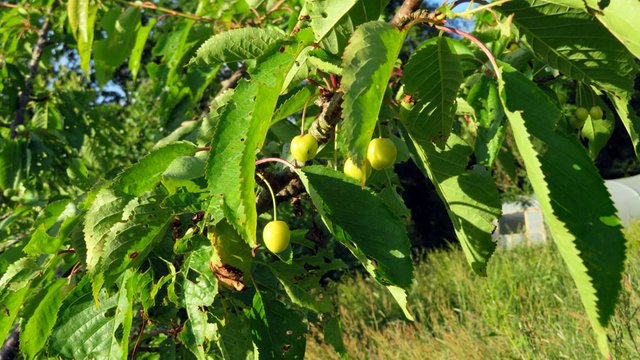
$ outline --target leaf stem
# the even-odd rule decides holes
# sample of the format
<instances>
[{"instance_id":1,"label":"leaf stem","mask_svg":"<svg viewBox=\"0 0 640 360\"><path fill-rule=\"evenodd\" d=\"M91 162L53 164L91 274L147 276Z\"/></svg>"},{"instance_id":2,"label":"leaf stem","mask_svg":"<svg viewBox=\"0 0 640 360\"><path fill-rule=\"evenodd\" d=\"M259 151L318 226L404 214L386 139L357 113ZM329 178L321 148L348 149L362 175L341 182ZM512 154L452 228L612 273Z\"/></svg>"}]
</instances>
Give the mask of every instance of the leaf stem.
<instances>
[{"instance_id":1,"label":"leaf stem","mask_svg":"<svg viewBox=\"0 0 640 360\"><path fill-rule=\"evenodd\" d=\"M475 44L484 52L487 57L493 68L494 74L499 78L500 78L498 65L494 56L485 44L474 36L470 34L460 30L446 26L434 26L440 30L458 35L463 37L469 40Z\"/></svg>"},{"instance_id":2,"label":"leaf stem","mask_svg":"<svg viewBox=\"0 0 640 360\"><path fill-rule=\"evenodd\" d=\"M271 196L273 205L273 217L274 221L277 221L277 207L275 194L271 186L264 176L258 172L256 172L256 174L266 185Z\"/></svg>"},{"instance_id":3,"label":"leaf stem","mask_svg":"<svg viewBox=\"0 0 640 360\"><path fill-rule=\"evenodd\" d=\"M276 162L281 163L289 167L293 172L297 173L297 168L291 163L286 160L279 158L269 157L271 158L266 158L260 159L255 162L255 165L259 165L270 162Z\"/></svg>"},{"instance_id":4,"label":"leaf stem","mask_svg":"<svg viewBox=\"0 0 640 360\"><path fill-rule=\"evenodd\" d=\"M142 323L136 342L132 351L131 358L133 360L135 359L135 354L140 341L142 335L144 331L146 323L146 320L143 312L142 319Z\"/></svg>"}]
</instances>

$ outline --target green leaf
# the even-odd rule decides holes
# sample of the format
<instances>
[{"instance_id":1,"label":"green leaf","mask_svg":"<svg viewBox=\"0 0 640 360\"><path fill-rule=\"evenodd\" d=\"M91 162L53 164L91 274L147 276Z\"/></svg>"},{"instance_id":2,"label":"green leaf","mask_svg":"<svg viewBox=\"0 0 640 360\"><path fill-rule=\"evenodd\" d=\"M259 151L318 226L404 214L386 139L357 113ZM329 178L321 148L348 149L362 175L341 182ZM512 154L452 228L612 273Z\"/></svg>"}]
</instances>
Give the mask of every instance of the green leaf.
<instances>
[{"instance_id":1,"label":"green leaf","mask_svg":"<svg viewBox=\"0 0 640 360\"><path fill-rule=\"evenodd\" d=\"M313 30L316 42L320 42L340 21L359 0L313 0L305 2L311 19L311 26Z\"/></svg>"},{"instance_id":2,"label":"green leaf","mask_svg":"<svg viewBox=\"0 0 640 360\"><path fill-rule=\"evenodd\" d=\"M330 297L326 289L318 287L321 279L328 271L337 270L346 266L342 261L338 260L326 263L324 257L317 256L309 256L295 259L292 264L287 264L283 262L273 262L268 264L269 268L280 282L294 304L298 305L320 313L328 313L333 311L334 307Z\"/></svg>"},{"instance_id":3,"label":"green leaf","mask_svg":"<svg viewBox=\"0 0 640 360\"><path fill-rule=\"evenodd\" d=\"M218 283L216 277L209 268L209 262L211 251L211 246L207 244L192 252L184 263L182 271L184 275L182 300L186 309L189 319L180 335L182 342L200 359L206 358L204 347L205 340L210 339L211 326L208 322L208 315L206 307L211 306L218 292Z\"/></svg>"},{"instance_id":4,"label":"green leaf","mask_svg":"<svg viewBox=\"0 0 640 360\"><path fill-rule=\"evenodd\" d=\"M257 59L276 43L287 36L280 29L273 27L266 28L245 28L229 30L225 32L217 34L213 36L202 44L189 64L202 65L216 65L224 63L237 62L253 59Z\"/></svg>"},{"instance_id":5,"label":"green leaf","mask_svg":"<svg viewBox=\"0 0 640 360\"><path fill-rule=\"evenodd\" d=\"M308 63L312 66L325 73L330 74L334 74L342 77L342 70L340 62L335 62L328 60L323 59L319 57L313 56L310 54L307 58Z\"/></svg>"},{"instance_id":6,"label":"green leaf","mask_svg":"<svg viewBox=\"0 0 640 360\"><path fill-rule=\"evenodd\" d=\"M635 151L636 157L640 159L640 118L631 104L631 95L629 94L623 97L619 97L609 94L609 98L613 104L619 116L629 135Z\"/></svg>"},{"instance_id":7,"label":"green leaf","mask_svg":"<svg viewBox=\"0 0 640 360\"><path fill-rule=\"evenodd\" d=\"M87 78L90 73L90 69L91 49L93 44L94 34L94 29L98 7L98 4L90 0L69 0L67 4L67 12L71 33L77 41L81 67Z\"/></svg>"},{"instance_id":8,"label":"green leaf","mask_svg":"<svg viewBox=\"0 0 640 360\"><path fill-rule=\"evenodd\" d=\"M253 260L251 248L239 236L236 230L232 228L227 221L221 221L213 227L209 227L208 236L213 248L213 253L211 257L211 263L215 266L229 265L243 272L245 276L249 276Z\"/></svg>"},{"instance_id":9,"label":"green leaf","mask_svg":"<svg viewBox=\"0 0 640 360\"><path fill-rule=\"evenodd\" d=\"M178 127L169 134L156 142L152 149L153 150L163 147L171 143L176 142L181 140L192 141L193 139L192 133L197 130L201 127L202 122L195 120L188 120L182 122L179 127Z\"/></svg>"},{"instance_id":10,"label":"green leaf","mask_svg":"<svg viewBox=\"0 0 640 360\"><path fill-rule=\"evenodd\" d=\"M210 145L216 125L230 100L235 92L235 89L229 89L214 98L211 102L209 114L204 118L201 125L196 134L196 138L199 145L203 144Z\"/></svg>"},{"instance_id":11,"label":"green leaf","mask_svg":"<svg viewBox=\"0 0 640 360\"><path fill-rule=\"evenodd\" d=\"M116 358L116 354L121 354L120 358L124 360L128 358L129 339L131 330L134 313L134 297L136 293L137 278L143 277L143 274L133 272L131 269L122 275L119 281L119 290L117 294L118 299L111 333L114 340L111 344L108 358Z\"/></svg>"},{"instance_id":12,"label":"green leaf","mask_svg":"<svg viewBox=\"0 0 640 360\"><path fill-rule=\"evenodd\" d=\"M150 32L154 26L156 22L156 18L152 18L148 21L147 25L139 27L136 33L135 40L128 62L128 66L132 76L133 81L135 82L139 71L142 55L144 48Z\"/></svg>"},{"instance_id":13,"label":"green leaf","mask_svg":"<svg viewBox=\"0 0 640 360\"><path fill-rule=\"evenodd\" d=\"M136 41L135 34L140 25L140 9L136 7L129 7L121 13L121 7L113 7L103 18L100 23L102 28L107 33L107 38L95 42L94 49L94 61L97 81L101 86L105 85L107 81L111 79L113 71L123 63L130 54Z\"/></svg>"},{"instance_id":14,"label":"green leaf","mask_svg":"<svg viewBox=\"0 0 640 360\"><path fill-rule=\"evenodd\" d=\"M633 16L629 14L640 14L640 2L633 0L600 1L596 0L585 0L584 2L590 9L597 19L636 57L640 59L640 29L637 25L637 19Z\"/></svg>"},{"instance_id":15,"label":"green leaf","mask_svg":"<svg viewBox=\"0 0 640 360\"><path fill-rule=\"evenodd\" d=\"M56 322L60 308L67 292L63 287L67 281L66 279L59 279L40 291L45 291L46 295L43 296L33 312L23 325L21 332L20 350L27 355L27 358L34 358L37 354L44 346Z\"/></svg>"},{"instance_id":16,"label":"green leaf","mask_svg":"<svg viewBox=\"0 0 640 360\"><path fill-rule=\"evenodd\" d=\"M348 358L342 335L342 327L339 318L335 316L330 316L323 325L323 329L324 339L325 342L332 345L335 350L340 354L342 358Z\"/></svg>"},{"instance_id":17,"label":"green leaf","mask_svg":"<svg viewBox=\"0 0 640 360\"><path fill-rule=\"evenodd\" d=\"M440 149L429 142L413 137L408 143L412 151L415 163L432 182L444 203L468 262L476 273L486 277L486 264L497 247L491 235L495 227L494 222L501 216L501 203L497 188L489 171L467 170L466 167L473 150L459 136L452 134L444 148Z\"/></svg>"},{"instance_id":18,"label":"green leaf","mask_svg":"<svg viewBox=\"0 0 640 360\"><path fill-rule=\"evenodd\" d=\"M3 291L0 292L0 304L2 304L3 309L0 313L0 338L6 339L13 327L15 321L18 316L21 307L29 290L29 286L24 286L15 291L11 290Z\"/></svg>"},{"instance_id":19,"label":"green leaf","mask_svg":"<svg viewBox=\"0 0 640 360\"><path fill-rule=\"evenodd\" d=\"M18 288L24 285L28 278L32 276L37 266L33 258L22 258L17 261L9 265L7 269L0 278L0 293L1 293L8 289Z\"/></svg>"},{"instance_id":20,"label":"green leaf","mask_svg":"<svg viewBox=\"0 0 640 360\"><path fill-rule=\"evenodd\" d=\"M89 0L68 0L67 5L67 15L70 29L75 38L78 27L78 12L79 8L84 6L79 5L79 2L82 1L88 5Z\"/></svg>"},{"instance_id":21,"label":"green leaf","mask_svg":"<svg viewBox=\"0 0 640 360\"><path fill-rule=\"evenodd\" d=\"M514 0L503 4L495 9L506 15L514 13L513 23L533 48L535 55L570 78L588 83L593 83L602 89L620 95L633 90L633 82L637 69L634 59L627 49L592 16L579 9L573 9L539 0Z\"/></svg>"},{"instance_id":22,"label":"green leaf","mask_svg":"<svg viewBox=\"0 0 640 360\"><path fill-rule=\"evenodd\" d=\"M71 202L64 201L51 203L37 219L30 240L24 248L24 252L29 255L52 254L58 250L74 227L80 223L83 212L77 206L81 202L86 198L82 196L76 200Z\"/></svg>"},{"instance_id":23,"label":"green leaf","mask_svg":"<svg viewBox=\"0 0 640 360\"><path fill-rule=\"evenodd\" d=\"M315 206L320 212L328 228L336 237L340 241L353 251L363 254L364 264L379 282L385 285L396 285L405 289L411 285L413 274L413 263L411 257L410 244L404 224L378 197L368 190L364 189L352 179L341 173L323 166L309 166L302 169L301 178L310 195Z\"/></svg>"},{"instance_id":24,"label":"green leaf","mask_svg":"<svg viewBox=\"0 0 640 360\"><path fill-rule=\"evenodd\" d=\"M135 164L130 167L117 176L113 183L112 188L117 192L136 196L150 190L161 180L161 176L175 159L179 157L193 154L196 150L196 146L188 142L175 142L156 149L149 154L142 158Z\"/></svg>"},{"instance_id":25,"label":"green leaf","mask_svg":"<svg viewBox=\"0 0 640 360\"><path fill-rule=\"evenodd\" d=\"M205 173L212 198L209 208L209 213L219 213L220 208L229 222L252 248L257 244L256 238L257 216L255 205L255 159L257 150L262 147L282 88L284 77L291 67L299 54L311 41L309 32L301 31L296 38L282 41L272 47L264 56L252 76L251 81L241 81L219 116L213 119L211 149Z\"/></svg>"},{"instance_id":26,"label":"green leaf","mask_svg":"<svg viewBox=\"0 0 640 360\"><path fill-rule=\"evenodd\" d=\"M499 84L503 104L512 129L518 150L524 161L526 170L553 238L574 280L597 338L600 349L605 356L610 356L605 329L613 313L620 290L625 258L625 241L615 209L602 179L583 147L575 138L554 130L561 115L560 111L548 96L531 81L508 65L503 63L504 83Z\"/></svg>"},{"instance_id":27,"label":"green leaf","mask_svg":"<svg viewBox=\"0 0 640 360\"><path fill-rule=\"evenodd\" d=\"M22 160L24 157L25 147L23 142L15 140L0 138L0 189L4 190L11 188L15 188L20 181L22 169Z\"/></svg>"},{"instance_id":28,"label":"green leaf","mask_svg":"<svg viewBox=\"0 0 640 360\"><path fill-rule=\"evenodd\" d=\"M303 321L303 317L297 312L292 309L287 309L283 303L274 299L264 299L259 291L253 296L253 307L246 311L250 321L253 340L259 351L260 359L300 359L304 358L306 343L306 338L307 326Z\"/></svg>"},{"instance_id":29,"label":"green leaf","mask_svg":"<svg viewBox=\"0 0 640 360\"><path fill-rule=\"evenodd\" d=\"M384 9L389 0L313 0L306 3L311 19L313 31L316 36L316 42L320 42L321 47L327 51L334 54L340 54L347 45L350 38L358 26L367 22L378 20L380 16L384 13Z\"/></svg>"},{"instance_id":30,"label":"green leaf","mask_svg":"<svg viewBox=\"0 0 640 360\"><path fill-rule=\"evenodd\" d=\"M491 78L484 76L473 85L469 92L467 100L472 107L479 124L474 152L478 163L491 168L501 149L506 135L506 130L504 124L504 114L498 93L497 87Z\"/></svg>"},{"instance_id":31,"label":"green leaf","mask_svg":"<svg viewBox=\"0 0 640 360\"><path fill-rule=\"evenodd\" d=\"M343 114L344 119L341 131L343 135L342 140L349 157L357 164L363 163L368 145L373 135L382 103L394 65L403 43L405 33L400 31L393 25L379 21L373 21L360 26L353 35L344 53L343 60L343 72L342 85L344 89Z\"/></svg>"},{"instance_id":32,"label":"green leaf","mask_svg":"<svg viewBox=\"0 0 640 360\"><path fill-rule=\"evenodd\" d=\"M225 325L220 332L220 340L218 344L225 359L244 359L248 360L258 358L257 351L254 355L254 347L251 336L250 325L248 319L240 313L237 317L230 314L225 320Z\"/></svg>"},{"instance_id":33,"label":"green leaf","mask_svg":"<svg viewBox=\"0 0 640 360\"><path fill-rule=\"evenodd\" d=\"M610 116L609 118L595 120L589 117L585 123L581 131L581 135L588 141L588 149L590 157L594 160L596 159L599 153L607 143L613 133L615 124L614 118Z\"/></svg>"},{"instance_id":34,"label":"green leaf","mask_svg":"<svg viewBox=\"0 0 640 360\"><path fill-rule=\"evenodd\" d=\"M403 70L402 82L405 86L405 92L413 97L416 103L404 122L407 128L412 135L422 140L433 141L442 147L446 142L451 130L456 108L455 103L457 92L463 80L462 69L459 58L453 50L452 40L445 37L436 37L427 41L417 50L413 53Z\"/></svg>"},{"instance_id":35,"label":"green leaf","mask_svg":"<svg viewBox=\"0 0 640 360\"><path fill-rule=\"evenodd\" d=\"M87 214L84 228L87 256L86 255L87 268L91 274L101 274L107 280L119 274L129 267L138 264L150 250L156 240L164 235L173 213L159 204L159 199L153 197L143 198L137 198L115 194L112 189L107 189L100 190Z\"/></svg>"},{"instance_id":36,"label":"green leaf","mask_svg":"<svg viewBox=\"0 0 640 360\"><path fill-rule=\"evenodd\" d=\"M129 283L132 278L132 273L128 272L120 279L118 293L108 298L105 290L101 291L99 295L99 305L96 305L89 289L88 282L79 284L74 291L63 304L61 312L51 337L48 349L50 353L59 355L64 358L83 359L126 359L128 350L128 340L131 319L130 308L133 304L132 299L133 293ZM122 328L119 336L117 329Z\"/></svg>"},{"instance_id":37,"label":"green leaf","mask_svg":"<svg viewBox=\"0 0 640 360\"><path fill-rule=\"evenodd\" d=\"M162 175L165 178L177 180L192 180L204 176L205 162L202 158L194 156L181 156L183 157L176 158L167 168Z\"/></svg>"},{"instance_id":38,"label":"green leaf","mask_svg":"<svg viewBox=\"0 0 640 360\"><path fill-rule=\"evenodd\" d=\"M288 117L302 110L304 106L307 101L314 93L314 89L311 85L307 85L294 90L291 94L281 101L276 110L274 114L272 119L272 123L279 121Z\"/></svg>"}]
</instances>

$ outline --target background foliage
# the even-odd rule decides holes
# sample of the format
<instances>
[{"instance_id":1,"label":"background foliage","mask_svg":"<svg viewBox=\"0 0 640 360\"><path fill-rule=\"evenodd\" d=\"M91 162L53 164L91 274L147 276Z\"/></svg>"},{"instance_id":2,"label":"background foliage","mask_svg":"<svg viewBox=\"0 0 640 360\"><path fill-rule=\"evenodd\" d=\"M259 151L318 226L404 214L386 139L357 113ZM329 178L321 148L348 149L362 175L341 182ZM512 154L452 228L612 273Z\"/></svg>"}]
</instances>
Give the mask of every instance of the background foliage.
<instances>
[{"instance_id":1,"label":"background foliage","mask_svg":"<svg viewBox=\"0 0 640 360\"><path fill-rule=\"evenodd\" d=\"M490 259L496 247L491 236L503 200L534 191L544 212L553 238L574 282L602 354L610 354L607 330L620 292L626 254L625 237L601 178L636 173L640 128L638 117L638 31L623 14L640 13L637 3L607 4L593 1L547 0L499 1L475 8L448 4L422 12L419 1L248 0L218 1L38 0L0 3L0 237L0 304L0 338L9 337L3 351L17 350L25 357L98 358L153 357L238 358L298 358L304 356L309 330L320 329L325 342L344 357L338 281L345 269L362 269L395 299L404 317L412 321L410 288L423 280L415 275L411 244L417 247L457 239L474 274L491 275ZM347 157L362 166L370 139L377 136L390 138L399 150L395 168L377 171L360 184L338 171ZM257 173L275 187L280 216L293 228L291 244L284 253L272 254L265 249L259 231L271 219L269 193ZM303 127L322 145L315 159L290 170L289 142ZM574 130L569 121L577 107L600 106L606 115Z\"/></svg>"}]
</instances>

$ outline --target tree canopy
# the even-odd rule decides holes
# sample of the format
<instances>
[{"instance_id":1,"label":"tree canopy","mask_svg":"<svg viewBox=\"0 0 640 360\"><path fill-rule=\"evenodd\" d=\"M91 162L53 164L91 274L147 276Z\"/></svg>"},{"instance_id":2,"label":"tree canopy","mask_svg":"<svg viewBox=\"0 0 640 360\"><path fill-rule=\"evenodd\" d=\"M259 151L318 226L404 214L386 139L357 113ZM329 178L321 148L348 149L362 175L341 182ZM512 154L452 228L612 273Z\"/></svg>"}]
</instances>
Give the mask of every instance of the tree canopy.
<instances>
[{"instance_id":1,"label":"tree canopy","mask_svg":"<svg viewBox=\"0 0 640 360\"><path fill-rule=\"evenodd\" d=\"M413 319L406 295L414 282L410 234L411 214L399 192L402 182L393 164L412 162L422 171L419 181L433 183L473 272L482 277L497 246L491 235L502 212L498 173L518 182L514 168L521 166L545 216L550 233L573 278L603 355L610 356L606 331L620 291L626 251L622 227L594 160L609 140L617 123L623 125L636 154L640 154L640 120L632 102L640 52L640 5L637 1L517 0L445 2L429 7L417 0L242 0L224 1L24 0L0 3L0 285L0 338L10 337L2 351L17 347L24 357L96 358L161 357L194 358L302 358L310 328L321 329L326 340L344 357L335 283L346 268L360 268L394 297L409 321Z\"/></svg>"}]
</instances>

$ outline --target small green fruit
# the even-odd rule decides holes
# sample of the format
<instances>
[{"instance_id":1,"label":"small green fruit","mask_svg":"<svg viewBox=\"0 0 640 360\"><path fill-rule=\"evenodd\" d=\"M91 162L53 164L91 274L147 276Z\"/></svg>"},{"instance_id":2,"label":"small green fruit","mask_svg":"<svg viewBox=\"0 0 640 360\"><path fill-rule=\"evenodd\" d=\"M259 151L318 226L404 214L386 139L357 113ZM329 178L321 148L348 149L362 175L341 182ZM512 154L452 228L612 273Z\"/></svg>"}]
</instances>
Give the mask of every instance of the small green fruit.
<instances>
[{"instance_id":1,"label":"small green fruit","mask_svg":"<svg viewBox=\"0 0 640 360\"><path fill-rule=\"evenodd\" d=\"M287 223L283 221L277 220L275 221L271 221L264 227L263 232L263 239L264 243L268 250L274 253L280 253L286 249L289 245L290 241L290 230Z\"/></svg>"},{"instance_id":2,"label":"small green fruit","mask_svg":"<svg viewBox=\"0 0 640 360\"><path fill-rule=\"evenodd\" d=\"M585 108L581 107L577 109L576 110L573 115L569 118L569 122L571 126L575 129L581 129L584 125L586 121L589 116L589 111Z\"/></svg>"},{"instance_id":3,"label":"small green fruit","mask_svg":"<svg viewBox=\"0 0 640 360\"><path fill-rule=\"evenodd\" d=\"M594 120L598 120L602 119L604 114L602 108L598 106L593 106L589 111L589 113L592 119Z\"/></svg>"},{"instance_id":4,"label":"small green fruit","mask_svg":"<svg viewBox=\"0 0 640 360\"><path fill-rule=\"evenodd\" d=\"M574 115L581 121L586 121L589 115L589 111L585 108L584 107L580 107L575 110Z\"/></svg>"},{"instance_id":5,"label":"small green fruit","mask_svg":"<svg viewBox=\"0 0 640 360\"><path fill-rule=\"evenodd\" d=\"M293 138L290 145L290 150L293 156L297 161L304 162L308 161L314 158L317 152L318 148L318 143L314 136L308 133L303 135L298 135Z\"/></svg>"},{"instance_id":6,"label":"small green fruit","mask_svg":"<svg viewBox=\"0 0 640 360\"><path fill-rule=\"evenodd\" d=\"M569 117L567 120L569 124L573 129L578 130L582 128L584 124L584 122L582 122L573 114L569 116Z\"/></svg>"},{"instance_id":7,"label":"small green fruit","mask_svg":"<svg viewBox=\"0 0 640 360\"><path fill-rule=\"evenodd\" d=\"M515 43L510 44L508 48L509 51L514 51L519 49L520 48L518 44L518 43L513 42Z\"/></svg>"},{"instance_id":8,"label":"small green fruit","mask_svg":"<svg viewBox=\"0 0 640 360\"><path fill-rule=\"evenodd\" d=\"M11 188L5 188L3 192L3 197L8 198L10 198L15 195L15 191Z\"/></svg>"},{"instance_id":9,"label":"small green fruit","mask_svg":"<svg viewBox=\"0 0 640 360\"><path fill-rule=\"evenodd\" d=\"M380 170L390 168L395 162L397 155L397 149L393 141L387 138L377 138L370 141L367 153L367 158L373 169Z\"/></svg>"},{"instance_id":10,"label":"small green fruit","mask_svg":"<svg viewBox=\"0 0 640 360\"><path fill-rule=\"evenodd\" d=\"M344 174L361 182L365 181L371 173L371 167L368 161L366 159L364 165L362 169L355 164L351 159L347 159L344 164L343 170Z\"/></svg>"}]
</instances>

